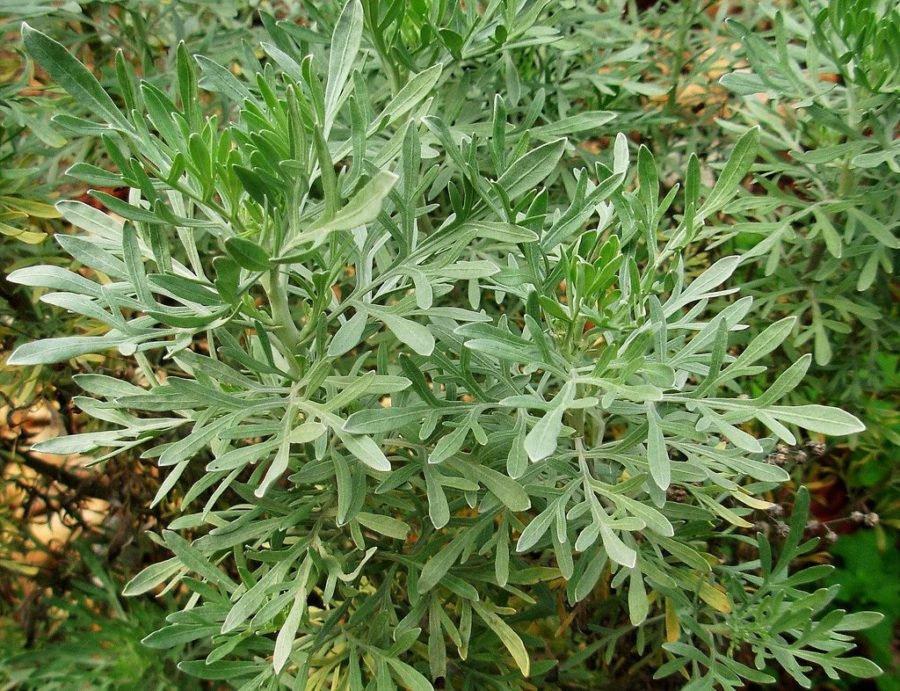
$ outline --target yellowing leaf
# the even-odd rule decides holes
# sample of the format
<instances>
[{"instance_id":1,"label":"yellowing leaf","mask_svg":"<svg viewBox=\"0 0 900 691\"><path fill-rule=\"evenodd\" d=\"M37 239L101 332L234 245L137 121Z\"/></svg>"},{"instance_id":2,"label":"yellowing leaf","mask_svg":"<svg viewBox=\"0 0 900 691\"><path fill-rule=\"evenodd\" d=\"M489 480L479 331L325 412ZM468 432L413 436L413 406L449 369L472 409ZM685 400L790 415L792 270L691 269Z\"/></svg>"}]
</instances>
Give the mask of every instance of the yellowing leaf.
<instances>
[{"instance_id":1,"label":"yellowing leaf","mask_svg":"<svg viewBox=\"0 0 900 691\"><path fill-rule=\"evenodd\" d=\"M729 597L721 586L704 581L701 585L698 593L701 599L714 609L724 614L729 614L732 610L732 604Z\"/></svg>"}]
</instances>

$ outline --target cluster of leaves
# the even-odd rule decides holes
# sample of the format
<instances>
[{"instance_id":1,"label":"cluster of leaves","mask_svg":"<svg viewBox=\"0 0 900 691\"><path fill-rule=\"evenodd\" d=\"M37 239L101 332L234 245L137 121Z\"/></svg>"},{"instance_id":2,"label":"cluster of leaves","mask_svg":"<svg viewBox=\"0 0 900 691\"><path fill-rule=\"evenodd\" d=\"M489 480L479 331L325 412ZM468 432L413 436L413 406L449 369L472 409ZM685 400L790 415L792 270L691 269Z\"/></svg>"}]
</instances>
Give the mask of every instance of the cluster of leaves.
<instances>
[{"instance_id":1,"label":"cluster of leaves","mask_svg":"<svg viewBox=\"0 0 900 691\"><path fill-rule=\"evenodd\" d=\"M900 112L897 96L900 86L900 12L893 3L846 0L820 8L805 1L791 17L766 6L771 15L771 39L736 21L732 22L749 64L749 72L734 72L723 77L722 84L743 97L741 117L761 129L764 159L756 179L767 192L762 208L751 209L755 220L730 228L729 234L761 238L750 246L744 257L760 256L765 275L750 285L753 292L759 294L766 313L793 313L805 326L792 343L798 348L811 339L816 362L821 367L836 361L835 373L843 369L843 363L857 358L870 359L880 350L889 350L895 335L891 325L876 322L889 316L893 298L886 277L893 273L894 252L900 245L896 235L898 216L896 185L898 146L895 133ZM846 387L849 374L838 374L834 392ZM850 349L852 355L834 359L834 347ZM859 338L858 324L864 325L865 340Z\"/></svg>"},{"instance_id":2,"label":"cluster of leaves","mask_svg":"<svg viewBox=\"0 0 900 691\"><path fill-rule=\"evenodd\" d=\"M157 604L137 600L124 606L127 618L81 591L80 575L70 575L68 569L84 566L83 549L97 549L106 561L114 592L148 560L161 558L162 550L137 535L155 517L145 509L153 492L153 477L146 467L135 472L136 455L124 455L100 477L90 478L90 470L69 469L27 450L30 435L41 430L36 421L49 412L52 422L71 431L105 423L85 419L70 403L78 391L70 376L81 368L99 367L118 376L131 376L125 359L96 357L72 367L0 368L0 394L3 400L1 432L6 450L0 492L4 498L0 511L0 625L2 633L0 685L14 684L18 688L48 688L52 685L131 688L145 668L160 674L141 678L149 688L164 688L166 678L186 689L191 681L176 671L172 654L163 670L159 653L139 646L139 641L165 614ZM18 37L23 18L40 25L91 66L102 82L115 78L116 60L126 57L154 82L165 85L180 38L191 47L227 61L241 55L243 41L256 42L258 11L240 2L159 3L142 0L122 0L115 2L6 2L0 10L0 28L5 40L0 55L0 195L0 253L5 273L36 262L72 266L51 237L66 227L51 201L64 195L87 199L63 170L75 160L109 166L108 158L94 135L77 135L51 120L59 112L90 117L89 110L43 78L32 62L24 60ZM6 344L56 333L72 333L91 328L90 319L50 308L32 300L30 292L0 280L0 334ZM88 629L98 622L104 628L91 639Z\"/></svg>"},{"instance_id":3,"label":"cluster of leaves","mask_svg":"<svg viewBox=\"0 0 900 691\"><path fill-rule=\"evenodd\" d=\"M797 394L797 399L833 401L859 414L869 429L852 441L852 451L835 453L829 469L812 471L818 476L831 472L847 493L850 507L874 508L881 518L879 552L887 552L898 523L897 468L891 463L900 442L896 408L898 386L896 356L898 346L896 284L893 279L900 208L897 204L897 132L900 55L900 13L894 3L871 0L855 0L826 3L800 1L790 10L760 2L756 17L729 22L746 64L720 80L739 100L740 121L722 122L723 127L740 133L749 125L760 128L760 163L754 168L760 196L732 210L733 224L718 231L716 238L739 247L752 270L745 275L746 290L757 298L764 317L796 316L797 325L784 347L789 356L808 350L815 356L811 376ZM850 541L875 544L863 536Z\"/></svg>"},{"instance_id":4,"label":"cluster of leaves","mask_svg":"<svg viewBox=\"0 0 900 691\"><path fill-rule=\"evenodd\" d=\"M114 69L114 51L119 48L126 50L145 72L165 72L168 66L157 59L169 46L174 47L182 37L189 36L195 49L222 55L222 46L232 52L251 25L255 13L239 9L239 4L218 3L214 6L190 2L157 5L136 0L115 4L97 3L90 9L77 3L24 2L5 9L0 20L0 31L6 34L16 31L22 20L43 21L52 16L56 36L71 50L88 55L96 63ZM61 161L85 157L90 142L70 134L50 121L59 106L47 100L41 92L32 86L33 72L27 64L25 70L17 56L4 55L0 67L0 161L4 162L0 182L0 233L29 244L41 244L48 236L45 220L59 218L59 214L46 199L58 185ZM73 26L88 27L89 31L72 30ZM110 35L118 38L114 46L109 41ZM204 32L197 31L203 22Z\"/></svg>"},{"instance_id":5,"label":"cluster of leaves","mask_svg":"<svg viewBox=\"0 0 900 691\"><path fill-rule=\"evenodd\" d=\"M121 0L117 2L61 3L38 1L9 4L0 11L0 30L9 41L0 57L0 233L10 239L0 245L5 271L37 261L67 263L49 238L64 227L52 200L71 193L73 181L63 174L72 161L85 161L108 167L110 159L99 145L95 133L74 132L52 118L60 112L81 117L91 116L79 100L53 98L61 92L55 85L43 85L35 78L34 65L11 50L23 19L45 27L72 52L83 57L100 75L101 81L115 78L117 60L130 59L153 83L165 85L167 74L174 69L176 47L183 38L191 48L227 62L242 56L242 41L253 41L263 28L254 26L258 13L239 2L204 3L200 2L158 3L141 0ZM43 334L82 328L34 305L5 281L0 284L3 336L38 338ZM12 368L3 370L0 386L19 405L29 402L36 384ZM61 381L43 380L48 388L60 388Z\"/></svg>"},{"instance_id":6,"label":"cluster of leaves","mask_svg":"<svg viewBox=\"0 0 900 691\"><path fill-rule=\"evenodd\" d=\"M162 625L166 610L158 604L144 600L122 601L118 584L89 549L81 549L77 564L87 572L87 578L76 578L70 591L65 594L53 595L46 604L55 614L56 624L52 632L29 644L21 629L4 620L0 640L0 682L6 688L60 690L72 688L74 679L81 688L102 689L117 689L137 686L156 689L191 689L199 687L190 677L179 676L179 683L172 683L182 651L179 647L163 654L143 646L141 642L148 629Z\"/></svg>"},{"instance_id":7,"label":"cluster of leaves","mask_svg":"<svg viewBox=\"0 0 900 691\"><path fill-rule=\"evenodd\" d=\"M172 555L129 582L127 594L190 592L182 608L144 642L155 649L193 645L180 666L187 674L245 687L385 687L518 686L578 678L588 653L546 649L525 627L608 589L612 620L628 622L590 644L608 662L625 642L663 676L679 672L695 688L773 682L776 665L807 687L812 664L830 675L874 676L879 668L851 652L850 632L877 623L879 615L827 609L837 590L803 591L827 569L788 572L791 561L815 546L802 540L808 496L798 493L790 536L774 560L769 542L742 534L788 473L764 461L778 440L794 445L799 430L843 436L864 429L854 416L822 405L789 405L813 359L794 350L815 339L817 362L826 365L820 333L839 330L819 305L864 317L869 313L832 295L834 278L870 289L858 276L890 265L891 168L890 13L867 13L863 3L789 24L819 58L826 41L877 34L879 50L851 50L853 83L882 96L871 110L875 125L851 127L869 142L838 151L859 186L853 202L837 199L829 158L800 174L771 151L828 147L840 129L810 106L836 97L807 74L772 78L772 51L738 23L753 74L730 74L724 85L747 94L764 89L809 111L809 141L797 142L776 102L743 101L749 123L715 177L696 155L676 156L678 186L668 151L633 147L616 129L666 128L681 101L681 72L689 61L704 75L721 53L707 53L693 26L718 24L691 2L678 12L670 65L660 66L633 49L606 61L629 67L598 73L585 54L597 26L619 16L576 3L384 3L370 1L309 7L305 26L261 14L266 35L239 55L178 47L172 54L175 82L137 76L127 60L117 59L107 90L57 42L26 26L27 51L78 103L78 114L58 115L54 125L76 140L102 143L99 155L70 167L68 177L89 184L103 211L79 201L61 201L54 211L80 232L55 236L82 271L30 263L7 276L80 319L72 334L21 345L7 364L39 367L117 350L141 372L131 382L97 373L79 373L77 405L104 428L43 442L36 450L58 454L93 453L97 461L140 450L168 473L152 503L173 502L182 513L157 540ZM771 284L803 263L817 279L810 303L790 302L790 315ZM698 248L733 245L752 232L767 238L747 251L696 270ZM738 300L728 286L761 258L774 273ZM775 42L790 47L778 70L796 70L797 41L774 14ZM746 195L740 187L761 148L763 194ZM785 365L769 375L764 361L794 334ZM819 218L848 228L836 254ZM754 543L759 557L735 561L729 545ZM837 261L856 236L853 272ZM603 134L607 146L577 147L580 138ZM643 113L647 99L661 98L664 111ZM631 37L620 29L605 40L627 46ZM800 241L799 226L823 247Z\"/></svg>"},{"instance_id":8,"label":"cluster of leaves","mask_svg":"<svg viewBox=\"0 0 900 691\"><path fill-rule=\"evenodd\" d=\"M35 162L46 156L49 150L62 146L65 140L48 125L47 118L29 108L16 97L26 88L29 78L28 71L20 72L19 60L4 56L0 61L0 160L2 167L0 174L0 234L17 239L28 244L41 243L47 235L34 227L60 215L53 206L44 200L46 190L53 182ZM14 29L0 18L0 31L6 32ZM26 130L31 136L21 137ZM35 181L43 178L43 185Z\"/></svg>"}]
</instances>

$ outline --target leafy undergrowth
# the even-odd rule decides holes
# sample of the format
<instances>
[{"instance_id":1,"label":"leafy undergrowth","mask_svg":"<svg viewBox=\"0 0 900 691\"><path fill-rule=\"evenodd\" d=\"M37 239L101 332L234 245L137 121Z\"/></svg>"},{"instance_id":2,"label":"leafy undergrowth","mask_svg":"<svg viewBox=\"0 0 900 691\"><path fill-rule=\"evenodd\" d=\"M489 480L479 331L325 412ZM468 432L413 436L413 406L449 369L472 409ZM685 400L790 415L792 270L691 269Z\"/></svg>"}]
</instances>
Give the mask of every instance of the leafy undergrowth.
<instances>
[{"instance_id":1,"label":"leafy undergrowth","mask_svg":"<svg viewBox=\"0 0 900 691\"><path fill-rule=\"evenodd\" d=\"M0 373L8 450L2 512L3 682L21 688L545 688L717 688L846 685L893 666L897 416L896 287L898 10L879 0L786 3L360 2L262 6L125 1L16 8L2 24L22 52L3 52L0 209L5 366Z\"/></svg>"}]
</instances>

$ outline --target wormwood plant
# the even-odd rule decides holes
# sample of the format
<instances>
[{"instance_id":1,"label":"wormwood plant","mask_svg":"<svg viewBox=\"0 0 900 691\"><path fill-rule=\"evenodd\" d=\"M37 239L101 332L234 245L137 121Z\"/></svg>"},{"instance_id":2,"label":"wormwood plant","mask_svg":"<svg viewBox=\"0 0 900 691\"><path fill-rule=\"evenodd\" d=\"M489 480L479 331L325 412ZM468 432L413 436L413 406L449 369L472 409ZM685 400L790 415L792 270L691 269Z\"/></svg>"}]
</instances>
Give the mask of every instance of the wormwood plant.
<instances>
[{"instance_id":1,"label":"wormwood plant","mask_svg":"<svg viewBox=\"0 0 900 691\"><path fill-rule=\"evenodd\" d=\"M769 541L744 536L753 510L771 506L759 497L789 478L764 458L777 439L796 444L798 429L841 436L862 430L859 420L833 407L778 404L802 380L811 358L798 358L761 396L746 397L742 383L791 332L792 317L773 323L737 354L728 347L753 305L726 285L742 259L726 256L695 277L687 275L680 254L735 194L755 155L756 130L741 139L712 188L702 188L696 156L690 160L683 188L660 198L656 164L644 146L637 152L637 190L631 188L629 143L619 134L600 162L574 169L566 135L602 127L612 116L589 112L539 125L540 109L474 89L465 69L505 44L512 50L549 34L535 22L542 5L493 3L481 14L412 2L409 16L381 15L378 3L350 1L336 18L329 42L308 28L293 37L274 24L264 66L244 80L210 59L177 52L177 89L169 95L118 63L118 104L60 44L26 25L22 32L28 53L96 118L60 117L66 128L99 136L118 171L77 163L69 174L93 185L130 188L127 201L96 191L108 214L78 202L60 202L57 210L81 232L56 238L85 271L37 265L13 271L8 280L43 290L42 301L96 320L92 331L22 344L8 363L36 367L113 349L134 359L144 378L131 383L98 373L78 374L79 407L109 428L45 441L42 452L93 453L97 462L138 446L167 473L153 503L177 499L184 514L157 537L174 556L143 571L125 588L128 595L187 590L190 598L144 644L163 649L193 642L198 654L179 666L192 675L249 688L432 688L512 688L585 678L587 657L597 652L607 664L623 643L661 676L678 673L695 689L774 681L776 665L807 686L812 664L831 675L877 675L876 665L851 653L851 632L879 621L880 615L827 610L835 589L805 591L828 567L790 573L790 561L816 545L802 539L808 498L800 491L789 536L775 558ZM600 629L585 653L545 646L527 630L601 591L614 628ZM403 56L401 34L421 41L424 24L439 38L427 65ZM230 106L210 114L201 106L201 90L215 90ZM684 215L666 214L678 194L683 194ZM733 558L740 545L755 547L752 560Z\"/></svg>"},{"instance_id":2,"label":"wormwood plant","mask_svg":"<svg viewBox=\"0 0 900 691\"><path fill-rule=\"evenodd\" d=\"M99 560L87 549L80 549L75 564L89 573L90 583L79 576L67 592L52 595L46 603L60 622L52 634L29 642L22 631L5 618L0 631L0 681L7 688L59 691L72 688L75 679L81 687L96 689L149 688L164 690L194 690L201 683L177 673L178 649L164 652L147 648L140 643L148 628L163 625L164 609L151 600L121 600L113 577L102 568Z\"/></svg>"},{"instance_id":3,"label":"wormwood plant","mask_svg":"<svg viewBox=\"0 0 900 691\"><path fill-rule=\"evenodd\" d=\"M730 22L750 67L724 76L721 83L743 98L740 107L745 121L761 127L764 157L758 180L767 193L764 202L749 210L758 220L732 229L727 235L742 233L752 247L746 257L758 256L766 274L750 287L760 292L767 313L797 315L800 325L792 345L811 345L817 366L831 365L835 350L846 349L843 359L873 359L879 350L890 350L896 330L879 319L888 317L893 300L886 278L893 273L896 251L900 246L896 233L900 211L897 204L898 146L895 134L900 113L897 96L900 89L900 13L894 3L871 0L844 0L828 3L803 0L789 17L766 2L758 10L773 26L761 36L739 21ZM858 393L860 383L852 379L857 368L835 367L834 396Z\"/></svg>"}]
</instances>

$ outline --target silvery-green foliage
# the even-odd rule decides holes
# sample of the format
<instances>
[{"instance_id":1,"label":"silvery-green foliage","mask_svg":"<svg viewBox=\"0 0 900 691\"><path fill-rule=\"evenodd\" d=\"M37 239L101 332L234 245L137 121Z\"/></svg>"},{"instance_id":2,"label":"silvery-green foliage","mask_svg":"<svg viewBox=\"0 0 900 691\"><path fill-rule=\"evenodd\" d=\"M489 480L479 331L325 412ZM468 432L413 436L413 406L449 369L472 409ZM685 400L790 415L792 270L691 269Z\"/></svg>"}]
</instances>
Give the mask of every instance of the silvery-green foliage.
<instances>
[{"instance_id":1,"label":"silvery-green foliage","mask_svg":"<svg viewBox=\"0 0 900 691\"><path fill-rule=\"evenodd\" d=\"M569 607L586 598L603 579L628 613L639 654L668 641L661 674L683 669L695 688L771 680L766 668L777 663L802 682L809 663L863 677L878 673L873 664L846 655L853 643L843 634L873 619L823 609L830 597L796 589L822 573L787 575L802 534L803 510L775 568L761 539L759 564L720 564L720 539L736 539L787 473L764 460L778 439L794 444L799 430L843 436L863 429L857 418L831 407L779 403L802 379L811 359L803 356L753 398L742 387L792 331L793 318L774 322L738 353L728 346L754 306L730 281L742 260L729 255L696 276L686 272L680 255L715 213L732 200L756 152L755 129L740 141L711 189L702 189L693 157L684 184L660 198L657 165L644 146L632 164L628 141L620 133L597 163L579 168L568 136L610 123L609 113L588 113L554 122L528 103L468 88L465 66L490 54L491 45L526 46L553 35L536 23L544 3L494 3L483 13L430 14L433 50L405 55L391 19L378 16L377 3L352 0L322 24L334 27L332 37L272 25L265 64L244 79L209 59L178 51L178 88L170 95L121 69L118 104L57 42L26 26L23 39L31 56L96 117L65 124L100 137L117 171L79 163L69 173L91 184L130 187L127 201L96 191L108 213L77 202L60 202L59 211L80 232L57 237L62 248L92 272L85 275L49 265L18 269L7 279L43 290L42 301L95 320L97 329L21 345L9 364L42 365L115 349L136 361L146 386L97 374L78 374L80 409L108 424L105 430L61 437L38 446L47 453L91 453L98 462L136 446L164 475L154 503L177 497L183 514L157 537L173 554L130 581L126 594L186 588L192 595L145 644L165 648L191 641L207 642L208 656L182 662L185 672L246 687L429 688L441 676L447 688L537 684L555 665L519 627L549 584L562 584ZM231 105L213 114L202 109L201 90L215 91ZM738 663L733 651L746 643L756 652L756 669ZM665 211L682 193L685 213L674 227ZM765 612L789 619L767 634Z\"/></svg>"},{"instance_id":2,"label":"silvery-green foliage","mask_svg":"<svg viewBox=\"0 0 900 691\"><path fill-rule=\"evenodd\" d=\"M761 262L766 277L752 284L768 313L779 314L787 309L807 327L798 329L791 343L800 348L811 346L817 366L832 364L835 349L859 349L859 320L876 343L885 326L877 321L885 316L893 300L887 285L898 247L897 158L898 91L900 87L900 13L894 3L877 0L844 0L829 3L806 0L789 16L770 3L761 3L756 12L770 21L772 30L761 35L739 21L729 22L750 67L723 76L721 83L741 98L741 119L760 128L762 160L755 177L767 195L735 205L733 213L748 220L710 233L720 241L736 236L750 239L752 247L745 256ZM723 126L742 132L746 125L723 122ZM865 348L863 357L878 348Z\"/></svg>"}]
</instances>

